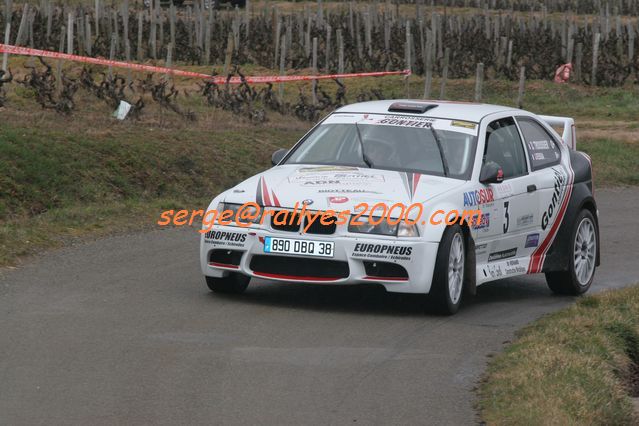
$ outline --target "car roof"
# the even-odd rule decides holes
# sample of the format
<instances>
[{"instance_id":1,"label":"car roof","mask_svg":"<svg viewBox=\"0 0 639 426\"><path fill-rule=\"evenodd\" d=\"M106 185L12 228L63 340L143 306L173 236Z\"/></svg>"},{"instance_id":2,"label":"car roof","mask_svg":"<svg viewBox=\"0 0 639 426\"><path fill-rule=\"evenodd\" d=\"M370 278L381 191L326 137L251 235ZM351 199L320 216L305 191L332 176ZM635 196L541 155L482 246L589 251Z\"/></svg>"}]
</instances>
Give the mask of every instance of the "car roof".
<instances>
[{"instance_id":1,"label":"car roof","mask_svg":"<svg viewBox=\"0 0 639 426\"><path fill-rule=\"evenodd\" d=\"M447 101L416 100L406 99L396 99L394 100L384 100L355 103L340 108L335 112L344 113L374 113L400 115L417 115L427 117L464 120L475 122L479 122L487 115L499 112L505 112L512 111L520 114L525 111L511 107L488 104L467 102ZM432 106L424 113L405 111L407 112L389 112L389 109L393 103L407 103Z\"/></svg>"}]
</instances>

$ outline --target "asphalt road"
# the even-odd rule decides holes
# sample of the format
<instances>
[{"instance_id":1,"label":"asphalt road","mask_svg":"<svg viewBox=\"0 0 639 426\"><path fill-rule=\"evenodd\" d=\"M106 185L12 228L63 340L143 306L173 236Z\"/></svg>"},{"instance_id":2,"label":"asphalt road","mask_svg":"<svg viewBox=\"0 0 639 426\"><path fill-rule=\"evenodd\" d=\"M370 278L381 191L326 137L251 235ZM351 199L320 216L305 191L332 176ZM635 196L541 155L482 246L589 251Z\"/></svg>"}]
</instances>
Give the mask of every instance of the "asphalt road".
<instances>
[{"instance_id":1,"label":"asphalt road","mask_svg":"<svg viewBox=\"0 0 639 426\"><path fill-rule=\"evenodd\" d=\"M573 298L553 296L540 276L499 281L479 287L477 298L466 304L455 317L439 317L423 313L419 297L387 294L375 287L333 287L253 282L246 294L238 297L215 296L206 289L198 268L198 235L191 230L174 230L106 239L47 253L17 269L0 274L0 424L247 424L320 424L369 423L471 424L477 421L473 389L487 364L488 356L501 350L517 329L541 315L572 303ZM603 255L593 292L639 281L636 243L639 239L639 221L633 210L639 209L639 189L596 191L600 209Z\"/></svg>"}]
</instances>

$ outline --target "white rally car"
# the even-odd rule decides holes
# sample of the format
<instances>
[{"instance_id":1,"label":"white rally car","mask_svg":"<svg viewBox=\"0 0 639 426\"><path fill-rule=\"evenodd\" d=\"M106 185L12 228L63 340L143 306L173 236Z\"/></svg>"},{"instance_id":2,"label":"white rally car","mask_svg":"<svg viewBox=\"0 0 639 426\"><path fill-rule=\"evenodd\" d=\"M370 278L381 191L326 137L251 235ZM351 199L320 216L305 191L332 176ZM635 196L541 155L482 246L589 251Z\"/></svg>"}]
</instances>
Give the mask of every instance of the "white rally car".
<instances>
[{"instance_id":1,"label":"white rally car","mask_svg":"<svg viewBox=\"0 0 639 426\"><path fill-rule=\"evenodd\" d=\"M201 267L209 288L215 292L244 292L251 277L271 280L339 285L377 282L391 292L424 293L435 307L446 313L456 313L464 293L474 295L477 285L502 278L543 272L552 292L578 295L589 289L599 260L598 210L594 198L590 157L575 150L574 121L569 118L541 116L509 107L467 103L400 100L366 102L342 107L317 124L293 148L273 153L274 167L248 179L214 198L208 209L237 211L243 203L255 203L265 209L293 211L303 205L306 211L346 212L352 219L366 204L371 207L381 203L371 215L369 210L356 220L312 222L275 220L275 215L255 218L249 227L231 223L225 227L217 223L201 237ZM454 221L455 216L444 217L450 211L462 212L480 209L481 220ZM551 126L561 126L561 137ZM377 220L385 216L396 220Z\"/></svg>"}]
</instances>

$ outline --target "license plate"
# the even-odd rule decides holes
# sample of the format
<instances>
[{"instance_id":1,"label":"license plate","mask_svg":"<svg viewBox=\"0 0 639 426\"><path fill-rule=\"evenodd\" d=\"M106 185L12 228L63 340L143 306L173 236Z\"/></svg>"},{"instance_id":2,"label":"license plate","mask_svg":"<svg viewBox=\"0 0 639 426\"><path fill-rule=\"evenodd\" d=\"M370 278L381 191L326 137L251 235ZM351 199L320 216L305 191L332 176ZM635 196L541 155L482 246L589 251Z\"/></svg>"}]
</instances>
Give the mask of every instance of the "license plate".
<instances>
[{"instance_id":1,"label":"license plate","mask_svg":"<svg viewBox=\"0 0 639 426\"><path fill-rule=\"evenodd\" d=\"M307 240L271 237L266 236L264 243L264 253L279 253L311 256L324 257L334 257L334 242L330 242Z\"/></svg>"}]
</instances>

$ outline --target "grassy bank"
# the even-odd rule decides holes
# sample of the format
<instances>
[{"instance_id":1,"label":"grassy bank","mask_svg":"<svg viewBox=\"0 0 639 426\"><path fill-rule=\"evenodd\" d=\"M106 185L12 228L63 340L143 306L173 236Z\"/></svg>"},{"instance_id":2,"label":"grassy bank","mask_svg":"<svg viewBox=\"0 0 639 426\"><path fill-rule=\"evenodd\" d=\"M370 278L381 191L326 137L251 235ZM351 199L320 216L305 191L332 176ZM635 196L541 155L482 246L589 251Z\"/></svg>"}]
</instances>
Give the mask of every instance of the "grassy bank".
<instances>
[{"instance_id":1,"label":"grassy bank","mask_svg":"<svg viewBox=\"0 0 639 426\"><path fill-rule=\"evenodd\" d=\"M269 166L271 153L279 147L287 147L297 140L304 129L304 125L266 125L248 130L251 125L234 122L228 113L209 118L211 123L228 123L222 128L201 123L193 126L170 117L161 125L151 116L141 123L117 122L93 113L85 113L86 120L62 119L54 113L46 112L39 122L19 112L4 110L13 119L0 127L0 249L0 266L12 265L19 256L37 253L42 249L66 244L69 240L153 227L161 210L175 208L206 207L212 195Z\"/></svg>"},{"instance_id":2,"label":"grassy bank","mask_svg":"<svg viewBox=\"0 0 639 426\"><path fill-rule=\"evenodd\" d=\"M267 167L274 149L292 145L312 124L267 110L267 123L253 124L246 118L207 106L192 80L176 80L177 87L191 91L188 97L181 93L178 102L181 107L195 112L198 120L190 122L170 111L163 110L145 94L146 106L139 121L116 121L106 104L80 90L76 96L76 109L70 117L37 106L32 91L16 84L7 85L7 99L0 131L0 266L13 264L20 256L36 253L45 248L63 244L68 240L154 226L154 220L163 208L203 208L212 195ZM639 183L639 144L634 136L639 108L639 98L633 95L634 88L591 88L532 81L527 86L526 108L536 112L576 117L580 148L592 155L598 186ZM373 89L381 89L386 97L406 97L407 87L401 78L386 77L377 79L346 80L347 102L355 102L361 93L370 95ZM484 83L485 102L514 105L517 91L517 82L491 80ZM474 84L471 80L448 81L447 100L471 100ZM288 102L296 103L300 87L309 96L310 84L286 85L285 97ZM423 79L413 75L408 81L408 95L418 98L423 91ZM11 57L11 65L19 80L24 73L25 58ZM249 65L243 68L247 75L270 74L274 72ZM333 97L337 86L332 82L322 82L320 86ZM80 67L67 62L66 68L70 75L79 74ZM207 67L188 67L188 69L209 73ZM435 79L433 86L439 94L439 81ZM137 100L139 93L130 96Z\"/></svg>"},{"instance_id":3,"label":"grassy bank","mask_svg":"<svg viewBox=\"0 0 639 426\"><path fill-rule=\"evenodd\" d=\"M482 417L488 424L506 425L553 424L588 424L592 425L635 424L639 421L639 414L633 407L631 396L639 397L639 286L582 298L572 307L545 317L522 330L514 343L492 361L480 389L480 406Z\"/></svg>"}]
</instances>

